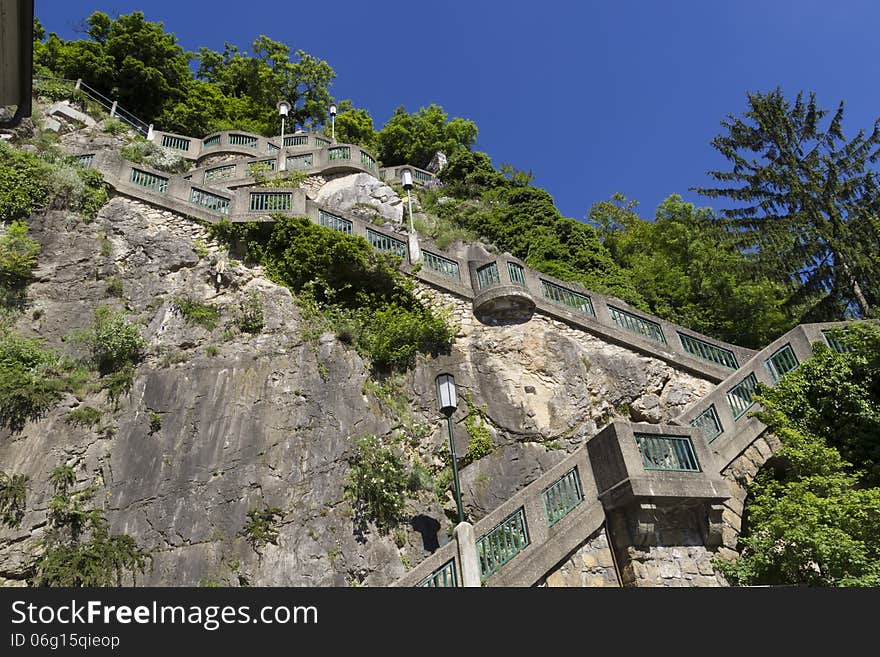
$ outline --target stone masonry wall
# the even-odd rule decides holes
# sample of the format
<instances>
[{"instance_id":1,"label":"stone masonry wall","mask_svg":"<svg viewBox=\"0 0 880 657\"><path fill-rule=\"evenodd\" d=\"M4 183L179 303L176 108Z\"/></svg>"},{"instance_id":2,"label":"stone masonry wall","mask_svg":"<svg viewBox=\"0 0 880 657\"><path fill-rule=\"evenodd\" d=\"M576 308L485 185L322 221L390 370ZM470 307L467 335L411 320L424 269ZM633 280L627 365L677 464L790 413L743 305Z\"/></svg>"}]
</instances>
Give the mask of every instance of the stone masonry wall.
<instances>
[{"instance_id":1,"label":"stone masonry wall","mask_svg":"<svg viewBox=\"0 0 880 657\"><path fill-rule=\"evenodd\" d=\"M591 535L575 550L540 582L536 586L557 587L620 587L612 553L608 541L604 525Z\"/></svg>"}]
</instances>

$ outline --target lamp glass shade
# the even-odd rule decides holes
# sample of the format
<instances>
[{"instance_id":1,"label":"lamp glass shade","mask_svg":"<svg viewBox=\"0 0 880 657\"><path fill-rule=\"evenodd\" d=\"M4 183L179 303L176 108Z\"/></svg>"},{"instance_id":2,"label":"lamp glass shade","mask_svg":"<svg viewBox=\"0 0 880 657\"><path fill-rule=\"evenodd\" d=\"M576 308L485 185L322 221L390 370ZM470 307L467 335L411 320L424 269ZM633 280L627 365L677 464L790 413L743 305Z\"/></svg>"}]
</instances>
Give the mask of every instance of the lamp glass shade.
<instances>
[{"instance_id":1,"label":"lamp glass shade","mask_svg":"<svg viewBox=\"0 0 880 657\"><path fill-rule=\"evenodd\" d=\"M437 384L437 392L439 408L442 413L451 413L457 408L457 399L455 383L452 375L445 373L439 375L436 380Z\"/></svg>"},{"instance_id":2,"label":"lamp glass shade","mask_svg":"<svg viewBox=\"0 0 880 657\"><path fill-rule=\"evenodd\" d=\"M337 108L335 104L331 104L330 108L329 109L331 116L335 116L337 113Z\"/></svg>"},{"instance_id":3,"label":"lamp glass shade","mask_svg":"<svg viewBox=\"0 0 880 657\"><path fill-rule=\"evenodd\" d=\"M402 170L401 174L401 178L402 184L405 189L410 189L413 185L413 181L412 174L411 170L407 168Z\"/></svg>"},{"instance_id":4,"label":"lamp glass shade","mask_svg":"<svg viewBox=\"0 0 880 657\"><path fill-rule=\"evenodd\" d=\"M280 116L287 116L291 107L289 103L285 100L281 100L278 104L278 110Z\"/></svg>"}]
</instances>

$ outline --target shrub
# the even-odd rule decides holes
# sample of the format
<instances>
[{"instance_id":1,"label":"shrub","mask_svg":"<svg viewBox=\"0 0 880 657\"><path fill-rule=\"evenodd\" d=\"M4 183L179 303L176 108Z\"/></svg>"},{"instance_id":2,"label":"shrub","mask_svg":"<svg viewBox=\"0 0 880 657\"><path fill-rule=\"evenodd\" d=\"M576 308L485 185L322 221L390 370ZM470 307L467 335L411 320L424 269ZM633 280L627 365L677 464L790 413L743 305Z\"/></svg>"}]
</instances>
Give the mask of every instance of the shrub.
<instances>
[{"instance_id":1,"label":"shrub","mask_svg":"<svg viewBox=\"0 0 880 657\"><path fill-rule=\"evenodd\" d=\"M111 534L103 509L88 508L87 504L93 498L96 486L92 485L78 493L70 491L76 481L72 466L62 466L54 470L51 478L55 493L49 504L48 527L43 540L43 551L29 566L29 583L34 586L87 587L121 586L126 574L135 579L137 574L146 572L147 563L153 561L150 552L139 547L134 538L126 534Z\"/></svg>"},{"instance_id":2,"label":"shrub","mask_svg":"<svg viewBox=\"0 0 880 657\"><path fill-rule=\"evenodd\" d=\"M193 249L199 258L199 259L203 258L207 256L209 252L207 246L203 240L198 239L193 242Z\"/></svg>"},{"instance_id":3,"label":"shrub","mask_svg":"<svg viewBox=\"0 0 880 657\"><path fill-rule=\"evenodd\" d=\"M118 119L112 118L108 118L103 121L103 131L113 136L118 136L126 133L129 129L127 125Z\"/></svg>"},{"instance_id":4,"label":"shrub","mask_svg":"<svg viewBox=\"0 0 880 657\"><path fill-rule=\"evenodd\" d=\"M491 453L495 447L488 427L485 420L485 406L478 410L473 403L469 392L465 397L469 412L464 421L465 427L470 437L468 453L469 460L475 461Z\"/></svg>"},{"instance_id":5,"label":"shrub","mask_svg":"<svg viewBox=\"0 0 880 657\"><path fill-rule=\"evenodd\" d=\"M362 329L356 343L362 352L369 357L374 367L381 369L406 369L412 365L418 353L436 353L449 344L454 334L443 316L424 308L409 309L390 302L365 317Z\"/></svg>"},{"instance_id":6,"label":"shrub","mask_svg":"<svg viewBox=\"0 0 880 657\"><path fill-rule=\"evenodd\" d=\"M65 417L65 421L70 424L76 426L81 426L92 427L100 422L103 414L99 410L89 406L82 406L68 412Z\"/></svg>"},{"instance_id":7,"label":"shrub","mask_svg":"<svg viewBox=\"0 0 880 657\"><path fill-rule=\"evenodd\" d=\"M27 218L34 210L44 207L48 204L51 193L48 177L49 167L41 158L34 154L18 151L0 140L0 220L11 221Z\"/></svg>"},{"instance_id":8,"label":"shrub","mask_svg":"<svg viewBox=\"0 0 880 657\"><path fill-rule=\"evenodd\" d=\"M27 421L39 419L59 400L68 388L69 376L74 365L54 352L43 349L38 340L27 340L9 335L0 340L0 426L15 431L21 430Z\"/></svg>"},{"instance_id":9,"label":"shrub","mask_svg":"<svg viewBox=\"0 0 880 657\"><path fill-rule=\"evenodd\" d=\"M268 543L277 544L278 530L277 523L283 516L283 511L276 507L267 507L263 509L256 509L249 511L247 515L248 519L241 533L255 551L259 553L261 549Z\"/></svg>"},{"instance_id":10,"label":"shrub","mask_svg":"<svg viewBox=\"0 0 880 657\"><path fill-rule=\"evenodd\" d=\"M217 356L219 352L219 348L213 345L211 345L206 348L206 354L207 356L212 358Z\"/></svg>"},{"instance_id":11,"label":"shrub","mask_svg":"<svg viewBox=\"0 0 880 657\"><path fill-rule=\"evenodd\" d=\"M408 480L406 469L399 455L391 448L384 446L379 438L373 435L367 435L358 441L354 455L350 461L350 468L345 489L345 497L353 506L357 523L362 529L366 528L367 521L373 521L382 532L399 523L404 510Z\"/></svg>"},{"instance_id":12,"label":"shrub","mask_svg":"<svg viewBox=\"0 0 880 657\"><path fill-rule=\"evenodd\" d=\"M187 324L204 327L209 330L215 329L218 324L220 313L219 308L213 305L200 303L187 296L180 296L175 298L171 301L183 317Z\"/></svg>"},{"instance_id":13,"label":"shrub","mask_svg":"<svg viewBox=\"0 0 880 657\"><path fill-rule=\"evenodd\" d=\"M40 245L27 235L29 229L27 223L15 220L9 226L4 235L0 236L0 293L5 306L21 298L25 287L31 279L33 269L37 263L37 257L40 251Z\"/></svg>"},{"instance_id":14,"label":"shrub","mask_svg":"<svg viewBox=\"0 0 880 657\"><path fill-rule=\"evenodd\" d=\"M8 475L0 470L0 524L12 528L18 527L26 509L26 496L29 477L18 474Z\"/></svg>"},{"instance_id":15,"label":"shrub","mask_svg":"<svg viewBox=\"0 0 880 657\"><path fill-rule=\"evenodd\" d=\"M236 321L236 323L240 330L246 333L257 334L261 332L264 326L264 319L263 306L258 293L252 289L242 303Z\"/></svg>"},{"instance_id":16,"label":"shrub","mask_svg":"<svg viewBox=\"0 0 880 657\"><path fill-rule=\"evenodd\" d=\"M161 430L162 424L162 418L160 414L154 412L150 412L149 416L150 424L150 428L149 433L151 434L156 433Z\"/></svg>"},{"instance_id":17,"label":"shrub","mask_svg":"<svg viewBox=\"0 0 880 657\"><path fill-rule=\"evenodd\" d=\"M121 372L136 365L142 360L146 347L146 342L141 336L137 327L126 320L123 314L114 312L105 306L99 306L95 311L95 320L85 340L90 347L93 365L103 375Z\"/></svg>"},{"instance_id":18,"label":"shrub","mask_svg":"<svg viewBox=\"0 0 880 657\"><path fill-rule=\"evenodd\" d=\"M105 291L109 296L118 297L122 297L124 292L122 280L117 277L110 277L105 282Z\"/></svg>"}]
</instances>

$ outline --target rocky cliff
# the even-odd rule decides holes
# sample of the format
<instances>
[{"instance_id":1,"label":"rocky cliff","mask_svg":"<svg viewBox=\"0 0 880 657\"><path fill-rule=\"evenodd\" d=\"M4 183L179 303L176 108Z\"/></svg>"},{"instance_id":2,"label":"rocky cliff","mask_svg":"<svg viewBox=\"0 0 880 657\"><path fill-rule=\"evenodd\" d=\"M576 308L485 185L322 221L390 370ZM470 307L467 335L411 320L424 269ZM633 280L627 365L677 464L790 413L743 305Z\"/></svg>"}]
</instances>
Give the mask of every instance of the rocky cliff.
<instances>
[{"instance_id":1,"label":"rocky cliff","mask_svg":"<svg viewBox=\"0 0 880 657\"><path fill-rule=\"evenodd\" d=\"M458 330L451 353L421 361L399 381L375 383L360 356L332 333L317 330L290 291L267 280L261 270L232 259L217 286L215 259L228 256L199 223L124 197L114 197L90 224L59 210L33 215L30 226L42 249L27 308L11 329L73 354L79 348L70 336L90 323L98 304L128 310L149 344L149 355L137 370L132 389L115 405L102 393L67 395L53 411L16 433L0 433L0 461L4 470L30 476L26 515L18 529L0 529L0 585L23 584L24 570L45 531L51 470L60 464L74 465L80 486L94 480L114 531L129 533L154 554L154 566L138 583L157 585L387 585L450 538L454 505L450 492L440 500L430 489L413 492L406 511L412 521L387 534L357 531L343 494L348 464L358 437L406 432L411 456L435 471L443 466L448 452L446 428L436 409L434 378L442 367L454 371L463 397L454 418L458 453L467 454L470 439L465 416L487 428L494 448L462 469L465 508L471 519L477 520L556 463L616 416L657 423L677 415L713 387L710 382L537 313L527 322L489 326L478 322L466 300L420 283L420 293L432 303L450 308ZM364 185L356 173L346 194L346 177L336 178L314 192L330 203L336 197L395 222L400 221L401 200L388 190ZM277 541L255 551L242 533L248 511L266 506L282 509ZM183 295L220 307L220 322L212 329L189 324L173 301ZM266 326L256 335L235 330L234 317L253 294L262 302ZM84 405L101 410L101 420L92 427L70 424L67 412Z\"/></svg>"}]
</instances>

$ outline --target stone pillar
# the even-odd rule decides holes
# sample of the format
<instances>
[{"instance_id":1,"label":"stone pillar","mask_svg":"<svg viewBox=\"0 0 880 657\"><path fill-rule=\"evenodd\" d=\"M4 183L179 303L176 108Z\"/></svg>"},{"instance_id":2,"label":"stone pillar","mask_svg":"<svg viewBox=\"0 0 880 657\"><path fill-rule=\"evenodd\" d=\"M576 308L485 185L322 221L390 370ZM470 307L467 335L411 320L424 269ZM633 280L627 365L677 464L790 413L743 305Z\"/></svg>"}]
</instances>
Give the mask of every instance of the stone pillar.
<instances>
[{"instance_id":1,"label":"stone pillar","mask_svg":"<svg viewBox=\"0 0 880 657\"><path fill-rule=\"evenodd\" d=\"M455 531L461 575L460 587L481 587L480 568L473 526L467 522L462 522L456 526Z\"/></svg>"},{"instance_id":2,"label":"stone pillar","mask_svg":"<svg viewBox=\"0 0 880 657\"><path fill-rule=\"evenodd\" d=\"M410 261L412 264L421 261L421 253L417 233L408 233L408 246L410 257Z\"/></svg>"},{"instance_id":3,"label":"stone pillar","mask_svg":"<svg viewBox=\"0 0 880 657\"><path fill-rule=\"evenodd\" d=\"M110 110L110 118L115 117L115 115L117 107L117 102L115 99L112 104L112 106Z\"/></svg>"}]
</instances>

